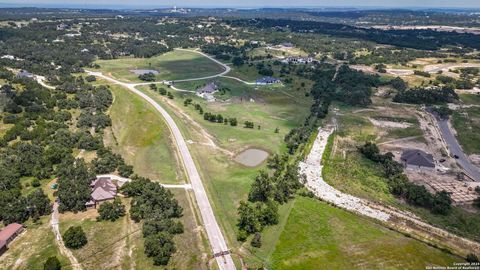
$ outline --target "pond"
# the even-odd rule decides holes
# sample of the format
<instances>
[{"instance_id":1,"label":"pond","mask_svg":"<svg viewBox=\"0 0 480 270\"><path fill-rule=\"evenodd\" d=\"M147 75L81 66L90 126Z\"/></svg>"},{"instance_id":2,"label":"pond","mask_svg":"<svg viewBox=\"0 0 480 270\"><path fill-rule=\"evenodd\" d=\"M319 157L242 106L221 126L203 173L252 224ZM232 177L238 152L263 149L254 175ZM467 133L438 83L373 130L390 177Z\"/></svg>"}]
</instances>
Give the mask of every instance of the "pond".
<instances>
[{"instance_id":1,"label":"pond","mask_svg":"<svg viewBox=\"0 0 480 270\"><path fill-rule=\"evenodd\" d=\"M236 156L234 160L239 163L245 166L250 167L255 167L259 165L264 161L266 160L269 155L269 153L265 151L260 149L251 148L242 152Z\"/></svg>"},{"instance_id":2,"label":"pond","mask_svg":"<svg viewBox=\"0 0 480 270\"><path fill-rule=\"evenodd\" d=\"M159 73L158 71L150 69L132 69L134 70L129 70L133 73L137 75L142 75L150 73L156 74L155 75Z\"/></svg>"}]
</instances>

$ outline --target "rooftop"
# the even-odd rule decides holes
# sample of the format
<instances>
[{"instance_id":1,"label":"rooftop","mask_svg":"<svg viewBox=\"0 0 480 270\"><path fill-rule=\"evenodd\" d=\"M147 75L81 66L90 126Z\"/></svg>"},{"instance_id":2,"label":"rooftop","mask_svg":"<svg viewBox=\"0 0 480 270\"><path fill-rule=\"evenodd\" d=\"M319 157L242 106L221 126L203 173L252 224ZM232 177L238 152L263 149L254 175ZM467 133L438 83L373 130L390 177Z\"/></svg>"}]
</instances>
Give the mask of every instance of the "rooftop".
<instances>
[{"instance_id":1,"label":"rooftop","mask_svg":"<svg viewBox=\"0 0 480 270\"><path fill-rule=\"evenodd\" d=\"M7 225L4 229L0 231L0 241L5 241L5 242L13 235L23 228L24 227L20 224L16 223L12 223L8 225Z\"/></svg>"},{"instance_id":2,"label":"rooftop","mask_svg":"<svg viewBox=\"0 0 480 270\"><path fill-rule=\"evenodd\" d=\"M203 87L202 87L198 89L197 88L197 92L202 93L212 93L216 91L217 91L218 87L214 82L212 82L208 84Z\"/></svg>"},{"instance_id":3,"label":"rooftop","mask_svg":"<svg viewBox=\"0 0 480 270\"><path fill-rule=\"evenodd\" d=\"M433 156L421 150L417 149L408 149L403 152L401 158L407 165L412 165L417 166L434 168L435 166Z\"/></svg>"},{"instance_id":4,"label":"rooftop","mask_svg":"<svg viewBox=\"0 0 480 270\"><path fill-rule=\"evenodd\" d=\"M91 195L93 200L96 201L100 201L105 200L114 199L117 193L117 188L110 178L106 177L102 177L94 180L91 184L92 189L92 193Z\"/></svg>"}]
</instances>

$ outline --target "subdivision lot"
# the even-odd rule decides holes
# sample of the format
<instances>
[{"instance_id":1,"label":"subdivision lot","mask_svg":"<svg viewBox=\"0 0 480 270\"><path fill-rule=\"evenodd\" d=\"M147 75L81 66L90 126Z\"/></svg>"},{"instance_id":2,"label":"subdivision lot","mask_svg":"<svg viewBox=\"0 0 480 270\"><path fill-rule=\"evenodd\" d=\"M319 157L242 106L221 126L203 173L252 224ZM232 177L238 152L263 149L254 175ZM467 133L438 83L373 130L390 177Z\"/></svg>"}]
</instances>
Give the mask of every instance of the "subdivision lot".
<instances>
[{"instance_id":1,"label":"subdivision lot","mask_svg":"<svg viewBox=\"0 0 480 270\"><path fill-rule=\"evenodd\" d=\"M122 81L131 82L139 82L138 76L130 70L139 69L155 70L159 73L155 76L157 80L175 80L199 77L214 75L223 71L223 68L219 65L211 60L197 53L193 52L175 50L164 54L150 58L121 58L113 60L100 60L96 62L104 73L112 76Z\"/></svg>"},{"instance_id":2,"label":"subdivision lot","mask_svg":"<svg viewBox=\"0 0 480 270\"><path fill-rule=\"evenodd\" d=\"M162 183L177 183L185 181L184 175L179 162L169 129L160 114L151 106L138 96L119 86L111 85L111 89L114 96L114 102L109 111L112 121L112 127L107 129L104 136L105 144L113 149L117 153L121 154L127 163L134 166L134 172L140 175Z\"/></svg>"}]
</instances>

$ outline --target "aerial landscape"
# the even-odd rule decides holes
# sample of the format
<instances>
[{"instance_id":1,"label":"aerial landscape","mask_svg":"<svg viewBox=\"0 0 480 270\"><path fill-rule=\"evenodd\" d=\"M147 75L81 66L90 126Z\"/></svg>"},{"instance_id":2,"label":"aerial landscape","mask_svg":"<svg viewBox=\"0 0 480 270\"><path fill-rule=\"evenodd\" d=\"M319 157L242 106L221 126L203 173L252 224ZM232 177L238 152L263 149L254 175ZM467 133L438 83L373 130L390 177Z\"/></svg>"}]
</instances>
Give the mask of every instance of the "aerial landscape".
<instances>
[{"instance_id":1,"label":"aerial landscape","mask_svg":"<svg viewBox=\"0 0 480 270\"><path fill-rule=\"evenodd\" d=\"M88 270L109 269L220 269L480 269L480 4L475 1L358 1L255 1L182 1L169 3L147 0L134 3L127 1L31 1L0 2L0 269Z\"/></svg>"}]
</instances>

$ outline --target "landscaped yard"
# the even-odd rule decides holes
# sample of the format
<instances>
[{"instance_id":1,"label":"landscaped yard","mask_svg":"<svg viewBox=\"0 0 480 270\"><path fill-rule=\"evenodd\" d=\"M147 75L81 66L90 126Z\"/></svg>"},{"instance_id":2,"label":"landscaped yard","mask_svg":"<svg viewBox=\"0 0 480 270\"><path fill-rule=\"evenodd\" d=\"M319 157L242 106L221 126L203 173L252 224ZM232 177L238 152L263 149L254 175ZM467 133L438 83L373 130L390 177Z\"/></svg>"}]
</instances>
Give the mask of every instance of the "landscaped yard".
<instances>
[{"instance_id":1,"label":"landscaped yard","mask_svg":"<svg viewBox=\"0 0 480 270\"><path fill-rule=\"evenodd\" d=\"M223 67L198 53L178 50L175 50L164 54L150 58L133 58L129 57L112 60L99 60L95 62L100 66L100 70L106 74L110 75L122 81L135 82L139 82L138 75L134 74L131 70L140 69L145 70L154 70L158 72L156 76L156 80L175 80L208 76L217 74L223 71Z\"/></svg>"}]
</instances>

